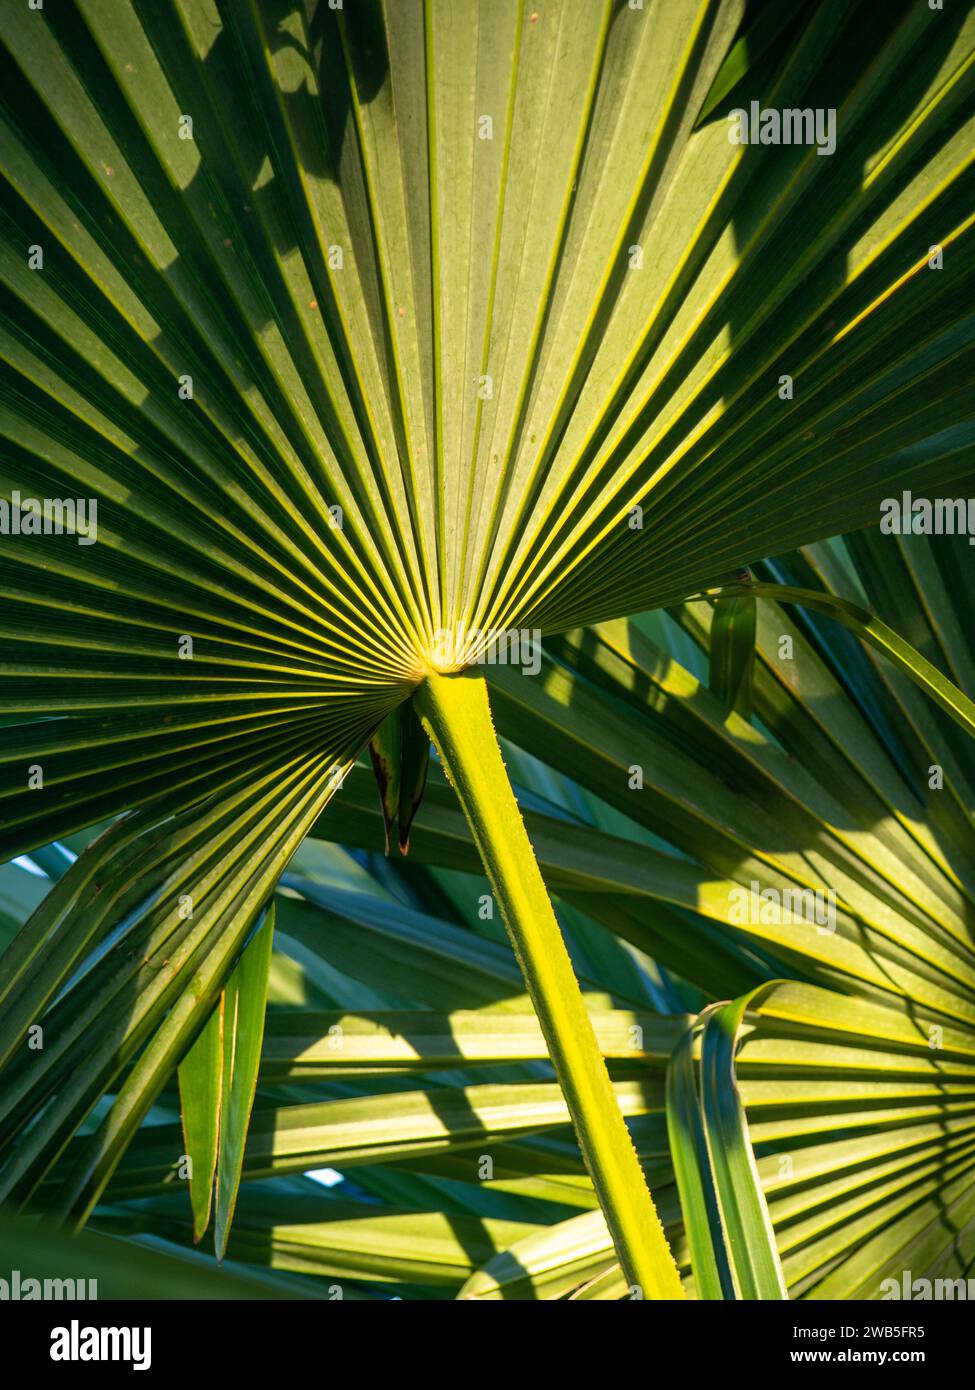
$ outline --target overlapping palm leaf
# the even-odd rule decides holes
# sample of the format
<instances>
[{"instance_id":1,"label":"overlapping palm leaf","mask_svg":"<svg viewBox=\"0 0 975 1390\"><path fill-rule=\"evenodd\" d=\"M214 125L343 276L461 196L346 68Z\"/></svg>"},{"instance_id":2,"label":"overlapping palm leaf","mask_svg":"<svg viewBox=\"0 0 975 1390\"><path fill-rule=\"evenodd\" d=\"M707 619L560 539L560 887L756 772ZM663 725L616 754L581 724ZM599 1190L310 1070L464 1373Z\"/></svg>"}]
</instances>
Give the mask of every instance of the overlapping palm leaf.
<instances>
[{"instance_id":1,"label":"overlapping palm leaf","mask_svg":"<svg viewBox=\"0 0 975 1390\"><path fill-rule=\"evenodd\" d=\"M573 780L559 774L557 745L548 768L509 745L533 842L570 940L604 1055L691 1291L701 1296L772 1296L779 1277L792 1297L879 1297L884 1277L963 1278L969 1262L975 1164L971 808L958 793L964 741L889 663L864 657L840 627L760 603L753 725L720 713L706 686L708 604L674 612L705 643L700 660L670 618L596 630L549 645L545 685L573 692L565 733ZM459 811L436 781L418 816L410 861L386 862L379 800L364 778L353 778L300 851L277 896L278 944L262 1071L230 1261L329 1279L348 1292L444 1297L626 1297L602 1214L567 1130L565 1103L544 1069L545 1046L496 922L482 918L478 859ZM188 1243L193 1226L178 1167L183 1146L173 1091L165 1090L157 1117L130 1144L92 1220L106 1230ZM862 600L856 576L892 585L907 574L951 575L966 543L873 537L840 549L821 547L769 567L765 578L797 579ZM812 923L734 922L733 891L756 880L763 889L797 881L837 896L836 932ZM696 1010L736 994L741 1001L722 1071L673 1070ZM752 1209L739 1214L743 1245L725 1242L727 1216L695 1202L688 1182L715 1189L722 1164L754 1172ZM665 751L683 768L687 817L661 827L644 809L665 794ZM931 621L933 589L919 584L909 611L918 646L944 670L950 666ZM626 707L633 717L630 761L600 779L600 737ZM774 767L777 787L802 782L804 817L753 818L773 801L763 766ZM506 734L539 752L538 723L499 701ZM969 624L970 578L937 611L939 625ZM730 797L735 848L713 848L716 797ZM327 1163L346 1176L338 1189L314 1190L300 1174ZM39 1188L34 1205L61 1206L63 1180L55 1173ZM738 1090L748 1129L729 1130L720 1113ZM628 787L628 768L652 745L644 790ZM332 834L370 853L364 864L327 843ZM947 770L959 763L937 791L928 787L931 759ZM586 700L603 709L603 721L574 723ZM721 744L686 735L702 719ZM95 1140L71 1143L72 1172ZM795 637L794 660L779 657L781 635ZM694 1143L695 1124L708 1129L707 1158Z\"/></svg>"},{"instance_id":2,"label":"overlapping palm leaf","mask_svg":"<svg viewBox=\"0 0 975 1390\"><path fill-rule=\"evenodd\" d=\"M500 731L602 799L581 818L557 775L526 801L533 842L592 967L581 972L592 1003L694 1009L785 974L894 1010L970 1025L971 749L910 682L858 656L857 685L809 637L787 677L765 655L753 682L757 724L748 726L620 618L724 582L745 563L871 520L889 491L944 487L972 473L971 177L974 19L895 3L885 24L839 0L794 7L783 42L754 43L742 3L423 5L84 1L0 16L12 63L0 97L3 492L98 499L98 541L4 536L3 848L18 855L128 812L71 867L5 956L2 1103L4 1197L132 1226L135 1193L155 1190L173 1163L165 1133L133 1136L209 1013L273 886L311 825L346 842L367 814L360 775L340 783L365 741L429 668L461 667L502 627L557 631L540 682L498 670L492 692ZM442 1117L426 1083L376 1146L360 1141L376 1081L330 1081L307 1113L289 1075L261 1093L245 1178L355 1158L365 1194L415 1207L419 1178L373 1164L418 1153L446 1211L471 1208L506 1250L523 1218L529 1271L564 1262L595 1295L616 1289L599 1212L552 1236L545 1215L592 1201L564 1126L564 1104L537 1051L486 1096L475 1078ZM342 895L293 868L277 918L319 1010L505 1007L531 1028L505 943L449 921L457 903L424 863L475 869L462 818L434 784L416 826L417 870L389 869L395 892ZM921 627L904 635L969 692L970 616L928 621L959 588L938 552L907 552L899 571L864 545L857 554L868 596L897 628L906 595ZM722 104L737 73L765 103L836 108L837 151L730 144ZM835 935L732 929L727 886L758 878L771 886L829 884L841 903ZM665 1168L663 1057L617 1082L644 1156ZM471 1184L461 1145L500 1134L515 1190ZM931 807L917 805L916 780L936 749L947 788ZM444 1245L440 1211L424 1228L454 1282L471 1271ZM627 947L606 945L604 927L660 962L653 991ZM25 1061L22 1039L40 1018L58 1042ZM796 620L760 604L759 647ZM384 979L363 970L371 939L397 964ZM680 610L690 634L707 636L709 605ZM118 1162L120 1212L99 1205ZM425 1284L409 1259L380 1276ZM332 1201L299 1181L298 1208ZM341 831L323 810L341 786ZM631 764L644 766L644 793L626 787ZM72 1138L95 1108L97 1131Z\"/></svg>"}]
</instances>

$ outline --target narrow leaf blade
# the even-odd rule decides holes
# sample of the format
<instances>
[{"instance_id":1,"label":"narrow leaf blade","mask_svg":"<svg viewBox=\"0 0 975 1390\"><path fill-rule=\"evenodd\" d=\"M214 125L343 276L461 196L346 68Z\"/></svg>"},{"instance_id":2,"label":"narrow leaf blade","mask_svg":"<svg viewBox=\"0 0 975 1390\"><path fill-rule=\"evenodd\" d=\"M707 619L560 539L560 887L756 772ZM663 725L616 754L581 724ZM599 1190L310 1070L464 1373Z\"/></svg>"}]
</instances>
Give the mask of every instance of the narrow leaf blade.
<instances>
[{"instance_id":1,"label":"narrow leaf blade","mask_svg":"<svg viewBox=\"0 0 975 1390\"><path fill-rule=\"evenodd\" d=\"M268 982L274 926L274 909L272 903L263 923L247 946L228 983L224 1002L223 1078L215 1224L215 1246L218 1259L222 1259L226 1250L242 1172L244 1149L255 1092L263 1039Z\"/></svg>"},{"instance_id":2,"label":"narrow leaf blade","mask_svg":"<svg viewBox=\"0 0 975 1390\"><path fill-rule=\"evenodd\" d=\"M193 1241L198 1243L206 1231L210 1218L219 1139L223 1057L224 996L221 996L208 1022L178 1067L178 1077L185 1150L190 1163L189 1188L193 1219Z\"/></svg>"}]
</instances>

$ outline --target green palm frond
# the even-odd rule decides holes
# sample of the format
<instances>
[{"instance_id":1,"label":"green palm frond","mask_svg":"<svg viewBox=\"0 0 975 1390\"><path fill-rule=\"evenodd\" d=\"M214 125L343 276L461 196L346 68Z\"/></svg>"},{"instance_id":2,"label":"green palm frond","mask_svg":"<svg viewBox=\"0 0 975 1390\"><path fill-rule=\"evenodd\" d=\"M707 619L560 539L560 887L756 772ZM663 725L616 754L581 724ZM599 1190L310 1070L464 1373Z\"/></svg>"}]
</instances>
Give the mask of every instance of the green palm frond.
<instances>
[{"instance_id":1,"label":"green palm frond","mask_svg":"<svg viewBox=\"0 0 975 1390\"><path fill-rule=\"evenodd\" d=\"M480 1295L508 1287L508 1249L526 1250L513 1285L595 1297L680 1290L663 1243L651 1259L657 1223L620 1116L626 1117L684 1274L688 1257L666 1141L664 1056L613 1050L611 1020L626 1012L685 1016L779 979L965 1031L972 1026L972 627L959 548L868 534L841 552L814 543L872 522L890 493L971 488L974 466L972 284L975 15L894 0L882 25L870 5L823 0L756 17L741 0L563 0L534 9L518 0L358 0L339 9L311 0L77 0L54 7L0 9L8 72L0 96L1 494L86 503L89 535L5 533L0 845L51 878L44 899L9 865L0 902L0 1200L14 1208L129 1232L193 1221L164 1209L180 1132L172 1077L211 1016L277 885L271 984L322 1015L416 1010L538 1020L559 1084L536 1049L493 1082L466 1053L386 1093L398 1063L308 1073L281 1052L259 1086L242 1176L297 1184L301 1210L278 1241L242 1201L241 1259L423 1291L428 1281ZM748 102L835 112L836 150L729 140L728 106ZM292 1175L323 1162L356 1163L361 1192L397 1208L386 1223L324 1231L330 1198ZM735 920L733 891L756 882L779 893L830 891L836 931ZM548 638L538 681L502 665L468 677L501 632L538 630ZM381 849L393 820L414 861L364 873L321 842ZM792 1271L773 1200L761 1258L801 1294L825 1262ZM468 1150L489 1136L511 1160L507 1177L472 1197ZM440 1211L495 1221L466 1263ZM456 918L472 882L497 899L507 928ZM380 809L358 766L370 741L387 789ZM526 838L492 733L491 714L521 786ZM416 715L441 753L420 811L428 751ZM819 605L875 646L828 631ZM752 1162L740 1130L719 1162ZM770 1198L759 1158L751 1216ZM718 1105L702 1072L695 1103ZM391 1154L421 1166L387 1174Z\"/></svg>"},{"instance_id":2,"label":"green palm frond","mask_svg":"<svg viewBox=\"0 0 975 1390\"><path fill-rule=\"evenodd\" d=\"M9 732L7 848L25 849L133 804L208 791L258 752L356 746L431 664L462 666L482 633L516 626L568 627L682 597L743 563L877 516L878 501L902 481L918 487L971 473L971 330L966 303L973 23L911 6L880 28L865 7L816 6L762 98L835 107L841 133L836 152L731 144L726 120L693 123L741 18L736 3L527 7L422 5L311 6L105 3L3 15L3 37L16 63L4 95L4 353L12 389L4 417L7 493L97 498L97 545L6 539L8 635L19 644L6 708L59 721ZM58 805L24 805L22 767L44 759ZM795 400L779 399L780 374L794 378ZM942 271L927 268L932 244L946 252ZM32 245L44 249L43 270L27 266Z\"/></svg>"}]
</instances>

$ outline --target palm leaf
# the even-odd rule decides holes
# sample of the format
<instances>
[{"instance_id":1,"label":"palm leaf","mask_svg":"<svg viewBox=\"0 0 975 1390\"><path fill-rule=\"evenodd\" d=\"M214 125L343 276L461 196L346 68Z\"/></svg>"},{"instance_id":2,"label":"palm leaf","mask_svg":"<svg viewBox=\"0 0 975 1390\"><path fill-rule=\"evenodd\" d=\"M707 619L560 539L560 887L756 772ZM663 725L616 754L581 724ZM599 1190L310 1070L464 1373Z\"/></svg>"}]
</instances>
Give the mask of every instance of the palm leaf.
<instances>
[{"instance_id":1,"label":"palm leaf","mask_svg":"<svg viewBox=\"0 0 975 1390\"><path fill-rule=\"evenodd\" d=\"M429 678L476 662L500 630L562 632L539 690L500 669L492 683L498 727L625 815L636 809L617 782L632 733L656 781L631 819L673 846L596 909L595 864L568 904L640 948L662 946L697 987L787 969L844 992L970 1024L965 841L973 756L886 671L867 677L873 708L847 707L851 731L883 713L859 754L838 750L815 702L778 680L759 617L753 692L763 732L701 697L618 624L624 614L713 591L765 556L873 521L887 492L961 485L972 473L970 266L974 18L897 1L883 27L866 6L823 0L798 12L772 62L742 63L741 0L630 8L571 0L542 13L510 0L487 13L473 2L230 5L219 0L91 1L0 14L10 73L1 96L0 350L6 369L4 493L97 502L97 544L11 534L0 559L7 596L1 842L12 857L121 816L64 875L6 952L0 1126L9 1144L0 1193L18 1206L47 1191L69 1225L84 1224L216 1001L287 862L370 737L415 690L460 789L476 770ZM575 1034L552 1024L556 977L574 984L513 802L506 823L473 792L466 804L612 1224L614 1176L639 1180L581 1004ZM713 105L737 80L766 104L835 108L837 151L734 145ZM828 882L841 900L836 939L728 927L727 887L757 878L780 890ZM943 739L948 798L927 826L875 731L894 727L918 765ZM824 748L840 782L815 789L801 748ZM686 747L689 726L719 755L733 792ZM953 665L931 681L962 710L969 669ZM632 1274L640 1222L657 1229L650 1206L618 1240ZM600 1105L616 1136L607 1167L591 1119ZM712 609L702 600L682 611L688 632L707 631ZM813 639L802 666L839 691ZM52 1041L37 1063L24 1045L38 1018ZM574 1087L587 1066L601 1098L588 1108ZM580 628L611 621L591 661ZM708 922L727 945L708 979ZM515 963L494 953L485 974L510 982ZM677 1287L666 1260L639 1282ZM343 982L305 954L321 990ZM943 598L949 587L933 559L924 578ZM73 1138L108 1094L94 1133ZM477 990L430 1006L485 1003ZM486 704L480 730L495 757Z\"/></svg>"}]
</instances>

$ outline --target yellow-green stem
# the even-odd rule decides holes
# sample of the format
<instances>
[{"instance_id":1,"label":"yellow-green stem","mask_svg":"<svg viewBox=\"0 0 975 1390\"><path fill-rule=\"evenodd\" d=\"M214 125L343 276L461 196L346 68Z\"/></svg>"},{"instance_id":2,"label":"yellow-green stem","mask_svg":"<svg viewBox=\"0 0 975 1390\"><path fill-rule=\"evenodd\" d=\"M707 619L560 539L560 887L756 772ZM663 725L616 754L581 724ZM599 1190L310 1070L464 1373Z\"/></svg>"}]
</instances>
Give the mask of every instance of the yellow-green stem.
<instances>
[{"instance_id":1,"label":"yellow-green stem","mask_svg":"<svg viewBox=\"0 0 975 1390\"><path fill-rule=\"evenodd\" d=\"M573 1120L580 1147L629 1283L639 1288L644 1298L677 1299L684 1297L679 1276L608 1075L580 989L506 773L493 726L485 682L479 672L470 671L460 675L431 674L416 691L414 702L459 798L495 894Z\"/></svg>"}]
</instances>

